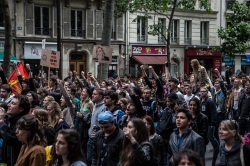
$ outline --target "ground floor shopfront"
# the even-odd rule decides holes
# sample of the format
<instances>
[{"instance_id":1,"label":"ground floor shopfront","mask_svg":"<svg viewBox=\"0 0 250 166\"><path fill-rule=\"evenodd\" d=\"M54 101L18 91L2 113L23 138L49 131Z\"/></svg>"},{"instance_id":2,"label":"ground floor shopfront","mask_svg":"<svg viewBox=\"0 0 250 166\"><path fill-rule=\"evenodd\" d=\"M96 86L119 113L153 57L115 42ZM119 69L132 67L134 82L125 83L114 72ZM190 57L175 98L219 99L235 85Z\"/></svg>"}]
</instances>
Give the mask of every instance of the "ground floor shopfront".
<instances>
[{"instance_id":1,"label":"ground floor shopfront","mask_svg":"<svg viewBox=\"0 0 250 166\"><path fill-rule=\"evenodd\" d=\"M63 78L67 76L69 71L77 71L77 73L81 73L81 71L90 72L94 73L95 76L97 76L98 68L99 63L93 60L92 55L94 44L76 43L68 43L66 42L62 44L61 60L61 64L59 69L55 69L51 68L51 74L56 74L56 70L61 70ZM24 61L24 63L29 63L34 76L37 76L41 68L40 63L42 48L42 42L33 41L23 42L23 53L21 50L19 54L21 54L20 59ZM112 62L109 66L108 75L109 77L113 77L116 75L123 75L125 71L125 61L126 59L122 56L123 52L123 46L118 44L116 45L111 45L113 50L112 55ZM52 50L57 50L57 46L56 43L50 42L46 42L45 48ZM43 67L43 70L47 73L48 69L47 67Z\"/></svg>"}]
</instances>

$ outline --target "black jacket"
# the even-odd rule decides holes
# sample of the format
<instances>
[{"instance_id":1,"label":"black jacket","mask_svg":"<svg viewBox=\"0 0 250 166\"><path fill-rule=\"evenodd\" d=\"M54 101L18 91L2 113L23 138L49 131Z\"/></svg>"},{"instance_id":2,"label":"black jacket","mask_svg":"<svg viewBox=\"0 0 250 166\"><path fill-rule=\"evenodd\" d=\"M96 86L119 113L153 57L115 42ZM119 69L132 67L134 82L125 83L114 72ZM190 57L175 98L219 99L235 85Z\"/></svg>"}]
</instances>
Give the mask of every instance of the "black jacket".
<instances>
[{"instance_id":1,"label":"black jacket","mask_svg":"<svg viewBox=\"0 0 250 166\"><path fill-rule=\"evenodd\" d=\"M201 112L207 116L208 120L208 125L211 126L218 126L217 121L217 114L216 105L214 101L213 100L213 99L207 97L203 102L201 99L201 109L200 107Z\"/></svg>"},{"instance_id":2,"label":"black jacket","mask_svg":"<svg viewBox=\"0 0 250 166\"><path fill-rule=\"evenodd\" d=\"M208 132L208 120L207 116L201 113L199 113L193 120L192 124L191 125L192 130L193 130L201 136L203 137L205 145L207 145L209 142L207 134Z\"/></svg>"},{"instance_id":3,"label":"black jacket","mask_svg":"<svg viewBox=\"0 0 250 166\"><path fill-rule=\"evenodd\" d=\"M121 148L122 150L122 145L124 137L123 131L118 127L116 126L114 133L109 136L108 149L108 158L107 165L110 166L117 166L119 162L120 154ZM96 134L93 140L93 148L92 165L90 166L99 166L100 164L101 152L103 144L103 141L105 136L103 131L101 130L99 130Z\"/></svg>"},{"instance_id":4,"label":"black jacket","mask_svg":"<svg viewBox=\"0 0 250 166\"><path fill-rule=\"evenodd\" d=\"M150 142L151 142L153 146L155 151L155 155L157 160L157 166L163 166L164 164L164 144L163 140L161 136L157 134L155 134L151 139L150 137Z\"/></svg>"},{"instance_id":5,"label":"black jacket","mask_svg":"<svg viewBox=\"0 0 250 166\"><path fill-rule=\"evenodd\" d=\"M239 100L238 111L238 115L236 116L241 118L239 119L245 119L250 117L250 109L249 111L250 105L250 96L248 99L245 93L244 93L240 96Z\"/></svg>"},{"instance_id":6,"label":"black jacket","mask_svg":"<svg viewBox=\"0 0 250 166\"><path fill-rule=\"evenodd\" d=\"M4 154L3 161L5 164L6 162L8 166L14 166L18 157L22 144L22 142L18 141L18 140L15 133L16 124L19 119L26 114L24 111L19 114L15 116L9 116L9 117L6 122L7 125L5 125L1 128L0 129L1 137L3 138L4 144Z\"/></svg>"}]
</instances>

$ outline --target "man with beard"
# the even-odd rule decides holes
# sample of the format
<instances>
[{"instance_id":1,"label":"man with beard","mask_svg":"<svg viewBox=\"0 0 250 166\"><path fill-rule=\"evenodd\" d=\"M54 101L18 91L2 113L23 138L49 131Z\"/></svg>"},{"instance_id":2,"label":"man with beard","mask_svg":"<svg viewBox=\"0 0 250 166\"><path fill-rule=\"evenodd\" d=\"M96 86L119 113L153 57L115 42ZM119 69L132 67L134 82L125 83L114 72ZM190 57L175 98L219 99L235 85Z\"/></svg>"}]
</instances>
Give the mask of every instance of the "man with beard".
<instances>
[{"instance_id":1,"label":"man with beard","mask_svg":"<svg viewBox=\"0 0 250 166\"><path fill-rule=\"evenodd\" d=\"M146 114L146 115L151 116L154 121L158 120L154 118L155 116L153 115L155 111L154 104L155 106L154 102L155 103L154 99L151 98L151 93L150 95L151 90L149 88L145 88L143 91L142 96L143 100L142 102L143 108ZM156 115L157 117L157 114Z\"/></svg>"},{"instance_id":2,"label":"man with beard","mask_svg":"<svg viewBox=\"0 0 250 166\"><path fill-rule=\"evenodd\" d=\"M118 105L116 105L116 104L118 100L118 95L115 91L111 90L107 90L104 94L104 103L106 107L106 110L111 112L113 114L114 118L115 124L117 124L121 118L124 114L124 113Z\"/></svg>"},{"instance_id":3,"label":"man with beard","mask_svg":"<svg viewBox=\"0 0 250 166\"><path fill-rule=\"evenodd\" d=\"M240 135L244 136L245 134L245 133L249 132L250 128L250 96L250 83L246 83L245 86L245 92L240 96L239 103L238 113L239 121L239 131Z\"/></svg>"}]
</instances>

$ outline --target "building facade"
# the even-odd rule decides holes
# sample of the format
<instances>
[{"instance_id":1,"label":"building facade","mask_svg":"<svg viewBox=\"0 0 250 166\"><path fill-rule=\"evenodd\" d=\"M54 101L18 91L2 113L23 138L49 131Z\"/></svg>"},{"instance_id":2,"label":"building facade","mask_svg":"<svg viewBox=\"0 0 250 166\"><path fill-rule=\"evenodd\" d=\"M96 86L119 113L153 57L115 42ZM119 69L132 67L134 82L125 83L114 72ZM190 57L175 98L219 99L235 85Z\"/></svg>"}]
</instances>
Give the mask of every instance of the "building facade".
<instances>
[{"instance_id":1,"label":"building facade","mask_svg":"<svg viewBox=\"0 0 250 166\"><path fill-rule=\"evenodd\" d=\"M221 70L221 58L222 54L212 50L211 48L220 46L221 42L217 35L217 31L222 24L221 20L222 16L221 9L221 1L215 0L211 0L210 3L212 10L211 12L207 12L198 0L196 2L195 10L189 11L178 9L177 8L174 14L173 21L170 31L171 31L171 44L170 48L171 68L171 75L175 75L178 71L178 76L182 77L191 72L190 64L190 60L196 58L208 69L210 75L214 68ZM159 15L154 15L154 19L148 19L143 12L139 12L135 13L127 13L128 21L127 33L128 39L127 43L128 45L128 59L130 59L130 74L136 76L140 76L140 65L152 65L158 74L159 74L165 71L165 63L167 60L166 47L166 43L163 36L153 36L148 34L149 27L155 23L162 24L168 27L168 20L166 17Z\"/></svg>"},{"instance_id":2,"label":"building facade","mask_svg":"<svg viewBox=\"0 0 250 166\"><path fill-rule=\"evenodd\" d=\"M97 74L97 70L98 62L92 61L92 56L93 46L101 43L104 14L103 10L104 4L102 0L87 1L71 0L60 1L60 12L61 48L61 66L59 70L61 70L63 78L67 76L69 70L71 71L76 70L79 74L81 71L90 72ZM23 61L30 64L32 70L34 75L38 74L40 67L40 61L42 46L42 40L46 39L45 49L57 50L57 7L56 0L13 0L10 5L14 38L13 51L17 58ZM125 67L125 57L120 55L124 55L125 37L124 31L125 23L125 18L123 15L122 17L113 19L112 30L112 41L111 47L113 48L112 59L112 63L109 67L109 76L123 74ZM50 69L55 74L56 69ZM0 22L0 31L2 27ZM44 68L45 72L47 70L45 66ZM4 38L0 42L4 42Z\"/></svg>"}]
</instances>

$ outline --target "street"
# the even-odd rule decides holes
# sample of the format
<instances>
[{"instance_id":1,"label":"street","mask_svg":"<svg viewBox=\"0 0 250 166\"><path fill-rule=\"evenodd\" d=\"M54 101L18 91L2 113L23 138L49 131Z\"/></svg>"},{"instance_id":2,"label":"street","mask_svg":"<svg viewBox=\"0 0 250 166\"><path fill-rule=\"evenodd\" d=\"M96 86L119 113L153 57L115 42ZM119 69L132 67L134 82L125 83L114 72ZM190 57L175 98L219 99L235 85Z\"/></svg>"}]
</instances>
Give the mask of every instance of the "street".
<instances>
[{"instance_id":1,"label":"street","mask_svg":"<svg viewBox=\"0 0 250 166\"><path fill-rule=\"evenodd\" d=\"M212 164L213 151L210 150L213 148L210 142L206 147L205 160L206 163L204 164L207 166L211 166Z\"/></svg>"}]
</instances>

